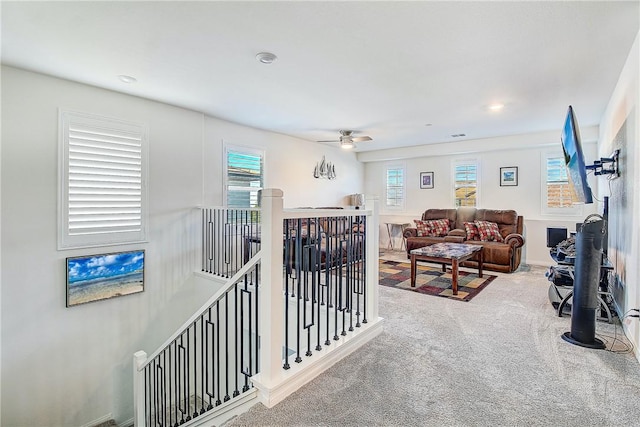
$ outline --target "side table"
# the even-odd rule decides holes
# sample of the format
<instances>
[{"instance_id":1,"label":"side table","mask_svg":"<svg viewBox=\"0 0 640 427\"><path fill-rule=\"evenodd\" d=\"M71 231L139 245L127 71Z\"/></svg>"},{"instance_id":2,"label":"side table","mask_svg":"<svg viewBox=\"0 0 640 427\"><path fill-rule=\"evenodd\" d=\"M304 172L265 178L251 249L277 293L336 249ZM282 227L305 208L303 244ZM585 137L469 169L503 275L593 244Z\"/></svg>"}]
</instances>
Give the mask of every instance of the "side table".
<instances>
[{"instance_id":1,"label":"side table","mask_svg":"<svg viewBox=\"0 0 640 427\"><path fill-rule=\"evenodd\" d=\"M393 250L394 248L393 234L393 230L399 228L403 239L401 245L401 250L404 247L406 250L406 242L405 238L403 234L405 229L411 225L410 223L388 222L386 222L387 232L388 232L389 240L388 248Z\"/></svg>"}]
</instances>

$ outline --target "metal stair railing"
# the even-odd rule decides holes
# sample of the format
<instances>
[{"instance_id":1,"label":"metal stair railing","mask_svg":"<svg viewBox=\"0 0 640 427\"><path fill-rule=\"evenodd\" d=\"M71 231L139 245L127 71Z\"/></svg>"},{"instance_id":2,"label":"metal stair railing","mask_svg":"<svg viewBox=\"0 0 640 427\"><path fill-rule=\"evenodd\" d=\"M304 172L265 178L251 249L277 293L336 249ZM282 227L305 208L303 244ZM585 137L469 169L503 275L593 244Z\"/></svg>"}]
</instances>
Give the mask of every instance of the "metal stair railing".
<instances>
[{"instance_id":1,"label":"metal stair railing","mask_svg":"<svg viewBox=\"0 0 640 427\"><path fill-rule=\"evenodd\" d=\"M262 254L259 250L244 266L155 352L149 358L141 350L134 355L134 382L135 410L134 423L138 427L178 426L190 421L247 392L252 388L249 378L259 372L258 321L258 294Z\"/></svg>"}]
</instances>

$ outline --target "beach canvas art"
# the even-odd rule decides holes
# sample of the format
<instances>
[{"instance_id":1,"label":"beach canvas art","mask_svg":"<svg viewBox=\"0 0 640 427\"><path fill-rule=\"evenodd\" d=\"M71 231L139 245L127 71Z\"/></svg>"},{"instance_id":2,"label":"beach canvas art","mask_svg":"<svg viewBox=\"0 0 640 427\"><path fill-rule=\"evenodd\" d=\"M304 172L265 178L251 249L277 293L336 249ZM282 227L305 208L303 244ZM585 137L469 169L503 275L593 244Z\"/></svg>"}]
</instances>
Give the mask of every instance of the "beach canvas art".
<instances>
[{"instance_id":1,"label":"beach canvas art","mask_svg":"<svg viewBox=\"0 0 640 427\"><path fill-rule=\"evenodd\" d=\"M144 291L144 262L145 254L144 250L67 258L67 307L115 297L137 293Z\"/></svg>"}]
</instances>

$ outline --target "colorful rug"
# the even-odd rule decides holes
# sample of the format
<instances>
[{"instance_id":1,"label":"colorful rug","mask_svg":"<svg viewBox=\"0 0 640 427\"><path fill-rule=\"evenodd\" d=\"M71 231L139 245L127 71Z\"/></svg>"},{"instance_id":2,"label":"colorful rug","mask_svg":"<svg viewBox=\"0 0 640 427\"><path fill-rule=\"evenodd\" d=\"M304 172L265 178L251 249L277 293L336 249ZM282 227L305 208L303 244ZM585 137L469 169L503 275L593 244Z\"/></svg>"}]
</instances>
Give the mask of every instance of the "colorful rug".
<instances>
[{"instance_id":1,"label":"colorful rug","mask_svg":"<svg viewBox=\"0 0 640 427\"><path fill-rule=\"evenodd\" d=\"M453 295L451 287L452 276L449 268L447 272L442 272L441 267L433 267L418 263L416 275L416 286L411 288L411 264L407 262L387 261L381 259L379 265L380 285L413 291L423 294L444 297L462 301L469 301L494 280L497 276L489 275L483 272L483 278L479 278L476 273L460 270L458 277L458 295Z\"/></svg>"}]
</instances>

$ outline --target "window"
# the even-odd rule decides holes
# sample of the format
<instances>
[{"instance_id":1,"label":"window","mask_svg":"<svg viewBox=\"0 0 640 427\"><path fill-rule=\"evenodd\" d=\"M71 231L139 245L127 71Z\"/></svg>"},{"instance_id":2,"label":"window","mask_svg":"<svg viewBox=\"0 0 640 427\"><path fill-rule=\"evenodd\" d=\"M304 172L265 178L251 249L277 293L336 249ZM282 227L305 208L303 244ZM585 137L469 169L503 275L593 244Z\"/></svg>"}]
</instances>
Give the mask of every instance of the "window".
<instances>
[{"instance_id":1,"label":"window","mask_svg":"<svg viewBox=\"0 0 640 427\"><path fill-rule=\"evenodd\" d=\"M390 167L386 169L386 200L385 204L388 209L402 209L404 205L405 172L403 167Z\"/></svg>"},{"instance_id":2,"label":"window","mask_svg":"<svg viewBox=\"0 0 640 427\"><path fill-rule=\"evenodd\" d=\"M572 207L572 192L568 180L564 159L561 157L550 157L546 159L546 204L548 208L557 208Z\"/></svg>"},{"instance_id":3,"label":"window","mask_svg":"<svg viewBox=\"0 0 640 427\"><path fill-rule=\"evenodd\" d=\"M256 150L245 149L233 147L228 147L226 151L226 184L225 186L227 207L234 208L252 208L259 207L259 200L258 196L259 192L263 187L263 153Z\"/></svg>"},{"instance_id":4,"label":"window","mask_svg":"<svg viewBox=\"0 0 640 427\"><path fill-rule=\"evenodd\" d=\"M465 206L478 206L478 168L476 162L458 162L454 164L454 198L456 207Z\"/></svg>"},{"instance_id":5,"label":"window","mask_svg":"<svg viewBox=\"0 0 640 427\"><path fill-rule=\"evenodd\" d=\"M571 215L577 215L581 214L581 206L573 204L573 191L569 183L564 158L561 153L548 153L542 157L542 165L543 185L542 192L543 196L542 212L548 214Z\"/></svg>"},{"instance_id":6,"label":"window","mask_svg":"<svg viewBox=\"0 0 640 427\"><path fill-rule=\"evenodd\" d=\"M60 120L59 234L58 245L60 249L140 242L146 239L147 207L146 182L147 133L144 125L116 119L66 111L60 111Z\"/></svg>"}]
</instances>

